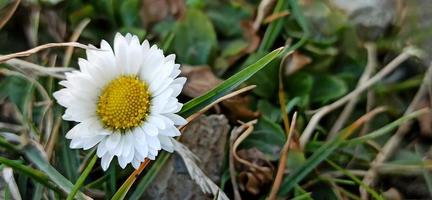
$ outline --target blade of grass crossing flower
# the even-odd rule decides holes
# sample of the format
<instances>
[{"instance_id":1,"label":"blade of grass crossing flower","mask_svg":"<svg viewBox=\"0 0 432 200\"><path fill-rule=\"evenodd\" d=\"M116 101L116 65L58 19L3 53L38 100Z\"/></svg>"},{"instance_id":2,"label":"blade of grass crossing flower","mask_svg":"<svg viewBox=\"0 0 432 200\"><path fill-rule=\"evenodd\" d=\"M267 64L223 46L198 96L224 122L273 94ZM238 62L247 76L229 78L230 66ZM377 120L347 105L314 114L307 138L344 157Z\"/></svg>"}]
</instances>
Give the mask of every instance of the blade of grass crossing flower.
<instances>
[{"instance_id":1,"label":"blade of grass crossing flower","mask_svg":"<svg viewBox=\"0 0 432 200\"><path fill-rule=\"evenodd\" d=\"M154 179L158 173L160 169L164 166L170 156L170 154L166 152L162 152L158 157L158 158L152 165L152 166L138 184L133 192L128 199L133 200L139 200L142 195Z\"/></svg>"},{"instance_id":2,"label":"blade of grass crossing flower","mask_svg":"<svg viewBox=\"0 0 432 200\"><path fill-rule=\"evenodd\" d=\"M37 182L51 189L56 192L61 193L61 190L56 185L51 182L50 181L49 177L47 177L44 173L40 171L24 165L17 161L6 159L8 158L0 157L0 163L10 167L17 171L30 177Z\"/></svg>"},{"instance_id":3,"label":"blade of grass crossing flower","mask_svg":"<svg viewBox=\"0 0 432 200\"><path fill-rule=\"evenodd\" d=\"M71 192L68 195L67 200L73 200L73 199L80 188L83 184L85 180L91 171L97 160L97 156L95 153L93 157L86 167L83 172L80 176L77 181L73 187Z\"/></svg>"},{"instance_id":4,"label":"blade of grass crossing flower","mask_svg":"<svg viewBox=\"0 0 432 200\"><path fill-rule=\"evenodd\" d=\"M41 152L34 146L30 144L28 144L23 148L24 154L26 158L33 162L41 171L45 172L48 177L61 188L64 192L69 193L70 193L73 187L73 184L61 174L51 165L46 161L41 154ZM78 198L76 199L92 199L81 192L78 192L76 197Z\"/></svg>"},{"instance_id":5,"label":"blade of grass crossing flower","mask_svg":"<svg viewBox=\"0 0 432 200\"><path fill-rule=\"evenodd\" d=\"M215 100L224 95L228 92L234 89L249 78L254 74L263 68L274 59L278 57L281 53L284 48L279 48L269 53L265 56L256 62L248 66L244 69L229 78L220 84L215 88L203 95L193 99L185 104L179 114L184 117L186 117L203 108Z\"/></svg>"}]
</instances>

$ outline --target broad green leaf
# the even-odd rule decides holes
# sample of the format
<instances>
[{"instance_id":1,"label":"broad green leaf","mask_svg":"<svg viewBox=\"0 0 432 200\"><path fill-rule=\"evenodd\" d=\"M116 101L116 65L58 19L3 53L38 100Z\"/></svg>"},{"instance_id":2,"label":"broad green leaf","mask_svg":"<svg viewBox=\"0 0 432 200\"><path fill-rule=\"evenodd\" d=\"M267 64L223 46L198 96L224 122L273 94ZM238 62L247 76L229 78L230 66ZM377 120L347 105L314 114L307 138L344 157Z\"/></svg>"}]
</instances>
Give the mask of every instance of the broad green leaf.
<instances>
[{"instance_id":1,"label":"broad green leaf","mask_svg":"<svg viewBox=\"0 0 432 200\"><path fill-rule=\"evenodd\" d=\"M348 88L344 81L341 79L335 76L327 75L322 75L322 74L314 77L314 81L312 93L310 99L311 103L322 103L324 104L329 102L342 96L348 92Z\"/></svg>"},{"instance_id":2,"label":"broad green leaf","mask_svg":"<svg viewBox=\"0 0 432 200\"><path fill-rule=\"evenodd\" d=\"M173 42L173 49L177 56L179 62L186 64L195 65L208 64L211 55L213 51L217 44L216 35L213 26L207 16L199 10L193 9L188 9L185 17L176 24L175 32L175 36Z\"/></svg>"},{"instance_id":3,"label":"broad green leaf","mask_svg":"<svg viewBox=\"0 0 432 200\"><path fill-rule=\"evenodd\" d=\"M217 6L207 9L206 13L214 25L216 31L221 35L227 38L238 38L242 37L243 31L241 27L241 21L249 18L251 14L246 8L241 6L235 7L231 4L222 3Z\"/></svg>"},{"instance_id":4,"label":"broad green leaf","mask_svg":"<svg viewBox=\"0 0 432 200\"><path fill-rule=\"evenodd\" d=\"M284 144L286 139L285 134L283 130L279 124L273 122L265 116L262 116L256 126L254 131L241 143L240 148L246 148L244 149L255 147L264 153L269 160L277 160L279 157L281 148Z\"/></svg>"},{"instance_id":5,"label":"broad green leaf","mask_svg":"<svg viewBox=\"0 0 432 200\"><path fill-rule=\"evenodd\" d=\"M257 106L258 111L262 114L261 115L265 116L269 119L274 122L280 122L281 120L281 113L280 109L271 104L269 101L265 100L259 100Z\"/></svg>"},{"instance_id":6,"label":"broad green leaf","mask_svg":"<svg viewBox=\"0 0 432 200\"><path fill-rule=\"evenodd\" d=\"M300 102L299 102L301 107L304 107L308 105L310 100L310 95L312 92L314 80L313 82L313 76L308 73L302 72L298 72L286 78L284 88L290 98L294 98L296 97L300 98Z\"/></svg>"}]
</instances>

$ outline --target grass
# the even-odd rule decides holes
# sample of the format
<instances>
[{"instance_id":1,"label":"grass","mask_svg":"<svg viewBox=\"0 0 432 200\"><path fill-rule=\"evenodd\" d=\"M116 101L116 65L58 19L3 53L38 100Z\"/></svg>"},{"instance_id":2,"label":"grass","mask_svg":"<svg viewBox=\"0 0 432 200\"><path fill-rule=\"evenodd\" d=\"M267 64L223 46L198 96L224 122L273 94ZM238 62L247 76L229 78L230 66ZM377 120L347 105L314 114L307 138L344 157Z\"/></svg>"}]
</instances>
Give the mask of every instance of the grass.
<instances>
[{"instance_id":1,"label":"grass","mask_svg":"<svg viewBox=\"0 0 432 200\"><path fill-rule=\"evenodd\" d=\"M69 148L70 141L63 136L76 124L62 120L64 109L55 102L52 93L61 88L58 83L67 71L78 69L77 60L86 56L84 43L97 46L102 38L110 42L116 32L137 34L141 41L146 39L162 48L165 54L176 54L176 62L193 70L209 66L211 77L221 81L212 86L201 74L188 76L189 89L208 88L197 96L183 92L179 101L185 104L178 114L196 123L196 116L218 114L226 117L231 128L227 131L226 146L213 153L225 154L217 183L229 197L233 198L235 193L246 199L282 198L297 199L363 199L367 197L385 200L388 188L393 188L406 198L429 198L431 190L430 168L425 163L431 162L426 151L419 151L419 147L427 148L431 145L428 139L432 133L430 114L429 70L421 63L423 53L417 49L408 51L400 45L421 38L428 40L411 19L417 14L408 12L407 19L394 24L377 38L364 38L370 33L380 32L373 27L360 27L341 8L326 1L277 0L271 1L221 1L187 0L169 4L162 0L158 4L135 0L90 1L73 0L37 2L0 1L0 12L5 14L0 20L0 169L12 168L14 176L0 192L5 199L19 196L23 199L135 199L148 198L153 186L158 186L158 176L164 172L173 158L170 153L161 151L154 161L146 161L138 171L129 166L122 170L113 162L107 171L102 171L95 150L73 150ZM249 136L241 138L237 151L249 166L228 154L231 129L251 120L258 120ZM380 166L392 166L392 163L406 163L409 169L416 172L410 175L416 188L401 188L407 175L389 167L380 171ZM371 62L377 70L384 66L392 66L371 73L368 79L360 81ZM295 112L297 117L288 141L284 133L289 131L289 121ZM336 119L343 118L342 129L332 134ZM257 85L251 92L232 92L248 85ZM265 14L262 23L254 23L257 13ZM364 50L367 45L377 47L376 51ZM398 34L410 26L411 34ZM269 176L262 175L262 169L270 169ZM347 104L353 108L341 114ZM216 161L203 160L202 166ZM182 132L188 130L188 126L179 128ZM363 15L359 20L366 19L371 16ZM187 143L184 138L178 137L179 141ZM391 181L384 174L392 174ZM179 191L185 195L191 191ZM250 185L254 179L257 185Z\"/></svg>"}]
</instances>

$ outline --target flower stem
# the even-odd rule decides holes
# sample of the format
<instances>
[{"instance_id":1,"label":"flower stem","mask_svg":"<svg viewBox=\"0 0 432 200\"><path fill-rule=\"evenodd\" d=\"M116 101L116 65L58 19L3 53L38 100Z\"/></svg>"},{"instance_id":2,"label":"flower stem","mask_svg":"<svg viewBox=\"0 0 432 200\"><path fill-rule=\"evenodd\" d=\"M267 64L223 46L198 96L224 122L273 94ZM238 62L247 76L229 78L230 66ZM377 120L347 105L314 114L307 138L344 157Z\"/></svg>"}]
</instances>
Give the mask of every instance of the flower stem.
<instances>
[{"instance_id":1,"label":"flower stem","mask_svg":"<svg viewBox=\"0 0 432 200\"><path fill-rule=\"evenodd\" d=\"M91 171L97 160L97 155L95 154L94 153L93 157L86 167L81 175L76 182L71 191L68 195L67 198L67 200L73 200L74 198L74 197L79 190L83 184L85 180Z\"/></svg>"}]
</instances>

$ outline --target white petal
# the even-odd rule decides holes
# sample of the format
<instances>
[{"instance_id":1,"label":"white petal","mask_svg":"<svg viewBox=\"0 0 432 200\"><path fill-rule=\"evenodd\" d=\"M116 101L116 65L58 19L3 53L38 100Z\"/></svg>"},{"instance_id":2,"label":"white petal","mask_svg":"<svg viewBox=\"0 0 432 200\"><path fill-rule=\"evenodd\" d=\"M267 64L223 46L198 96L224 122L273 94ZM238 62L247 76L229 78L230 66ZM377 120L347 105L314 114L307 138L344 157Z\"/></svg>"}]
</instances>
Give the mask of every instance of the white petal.
<instances>
[{"instance_id":1,"label":"white petal","mask_svg":"<svg viewBox=\"0 0 432 200\"><path fill-rule=\"evenodd\" d=\"M144 160L145 156L146 158L148 154L148 147L144 133L142 131L143 130L136 129L133 134L134 134L134 140L135 153L138 154L134 156L137 157L141 160ZM141 132L142 132L142 133L138 133Z\"/></svg>"},{"instance_id":2,"label":"white petal","mask_svg":"<svg viewBox=\"0 0 432 200\"><path fill-rule=\"evenodd\" d=\"M114 133L112 134L108 137L106 142L106 146L108 149L108 151L111 151L117 148L118 148L118 146L121 141L121 134L119 133Z\"/></svg>"},{"instance_id":3,"label":"white petal","mask_svg":"<svg viewBox=\"0 0 432 200\"><path fill-rule=\"evenodd\" d=\"M149 147L150 152L149 150L150 153L152 149L156 150L160 150L161 149L161 145L159 140L157 136L151 136L147 134L146 137L148 144L150 148Z\"/></svg>"},{"instance_id":4,"label":"white petal","mask_svg":"<svg viewBox=\"0 0 432 200\"><path fill-rule=\"evenodd\" d=\"M125 148L127 148L125 138L121 133L120 136L121 134L119 141L119 142L116 148L112 150L111 149L111 153L117 156L121 156L122 155Z\"/></svg>"},{"instance_id":5,"label":"white petal","mask_svg":"<svg viewBox=\"0 0 432 200\"><path fill-rule=\"evenodd\" d=\"M181 133L176 127L172 126L169 127L165 129L161 130L160 131L160 135L172 137L175 137L181 135Z\"/></svg>"},{"instance_id":6,"label":"white petal","mask_svg":"<svg viewBox=\"0 0 432 200\"><path fill-rule=\"evenodd\" d=\"M166 124L162 118L161 120L161 116L157 115L150 115L147 119L147 124L143 126L153 126L160 129L164 129L166 126Z\"/></svg>"},{"instance_id":7,"label":"white petal","mask_svg":"<svg viewBox=\"0 0 432 200\"><path fill-rule=\"evenodd\" d=\"M171 90L173 89L168 89L164 91L164 92L152 99L152 105L151 109L152 113L156 112L157 113L161 112L164 108L170 99L170 97L173 91Z\"/></svg>"},{"instance_id":8,"label":"white petal","mask_svg":"<svg viewBox=\"0 0 432 200\"><path fill-rule=\"evenodd\" d=\"M174 148L173 143L172 143L170 138L169 137L160 135L161 136L158 136L161 143L161 145L164 150L172 153L174 150Z\"/></svg>"},{"instance_id":9,"label":"white petal","mask_svg":"<svg viewBox=\"0 0 432 200\"><path fill-rule=\"evenodd\" d=\"M116 61L116 63L117 67L121 67L121 69L122 73L127 74L129 74L129 58L128 51L129 53L128 47L128 43L124 37L119 33L117 33L114 40L114 50Z\"/></svg>"},{"instance_id":10,"label":"white petal","mask_svg":"<svg viewBox=\"0 0 432 200\"><path fill-rule=\"evenodd\" d=\"M175 125L183 125L187 124L187 120L186 120L182 117L176 114L170 113L165 113L167 114L162 114L167 117L173 121Z\"/></svg>"},{"instance_id":11,"label":"white petal","mask_svg":"<svg viewBox=\"0 0 432 200\"><path fill-rule=\"evenodd\" d=\"M158 130L155 126L150 123L146 122L148 123L145 123L142 127L142 128L146 134L152 136L156 136L158 134Z\"/></svg>"},{"instance_id":12,"label":"white petal","mask_svg":"<svg viewBox=\"0 0 432 200\"><path fill-rule=\"evenodd\" d=\"M132 166L136 169L138 169L141 163L140 161L135 160L133 161L132 162Z\"/></svg>"},{"instance_id":13,"label":"white petal","mask_svg":"<svg viewBox=\"0 0 432 200\"><path fill-rule=\"evenodd\" d=\"M107 136L100 135L98 136L96 136L86 139L85 143L83 145L83 149L86 150L87 150L93 147L102 140L102 139L106 137Z\"/></svg>"},{"instance_id":14,"label":"white petal","mask_svg":"<svg viewBox=\"0 0 432 200\"><path fill-rule=\"evenodd\" d=\"M103 170L106 171L108 168L114 156L113 154L107 153L101 158L101 165Z\"/></svg>"},{"instance_id":15,"label":"white petal","mask_svg":"<svg viewBox=\"0 0 432 200\"><path fill-rule=\"evenodd\" d=\"M70 148L75 149L83 148L82 147L85 141L85 139L79 138L74 138L76 139L72 139L70 143Z\"/></svg>"},{"instance_id":16,"label":"white petal","mask_svg":"<svg viewBox=\"0 0 432 200\"><path fill-rule=\"evenodd\" d=\"M108 137L105 137L98 145L97 152L96 152L98 157L100 157L100 158L104 155L106 154L104 153L108 152L108 149L106 147L106 142Z\"/></svg>"}]
</instances>

